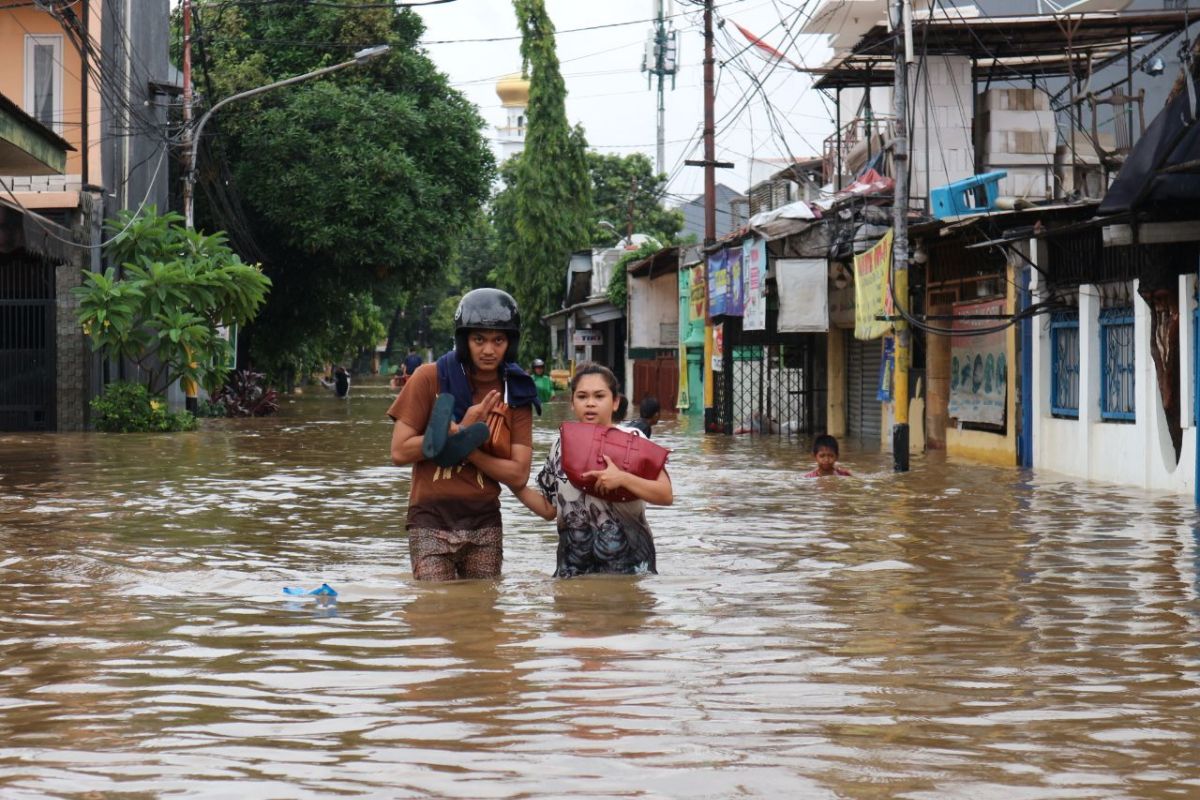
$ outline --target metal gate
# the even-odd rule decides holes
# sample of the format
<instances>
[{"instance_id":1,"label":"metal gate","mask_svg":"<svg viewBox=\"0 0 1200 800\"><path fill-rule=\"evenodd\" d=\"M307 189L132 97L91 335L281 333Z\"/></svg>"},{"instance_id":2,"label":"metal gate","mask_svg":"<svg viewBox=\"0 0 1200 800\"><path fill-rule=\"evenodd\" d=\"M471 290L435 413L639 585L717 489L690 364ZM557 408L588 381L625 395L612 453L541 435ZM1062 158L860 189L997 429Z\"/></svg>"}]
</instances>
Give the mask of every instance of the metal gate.
<instances>
[{"instance_id":1,"label":"metal gate","mask_svg":"<svg viewBox=\"0 0 1200 800\"><path fill-rule=\"evenodd\" d=\"M850 436L876 443L880 442L882 409L877 393L880 361L882 357L882 340L861 341L854 338L852 332L842 334L847 336L847 428Z\"/></svg>"},{"instance_id":2,"label":"metal gate","mask_svg":"<svg viewBox=\"0 0 1200 800\"><path fill-rule=\"evenodd\" d=\"M0 431L52 430L55 426L55 292L53 267L27 257L0 257Z\"/></svg>"},{"instance_id":3,"label":"metal gate","mask_svg":"<svg viewBox=\"0 0 1200 800\"><path fill-rule=\"evenodd\" d=\"M738 320L725 322L723 372L714 374L715 404L723 432L794 437L813 433L824 429L827 398L824 337L820 334L780 333L764 331L741 332Z\"/></svg>"}]
</instances>

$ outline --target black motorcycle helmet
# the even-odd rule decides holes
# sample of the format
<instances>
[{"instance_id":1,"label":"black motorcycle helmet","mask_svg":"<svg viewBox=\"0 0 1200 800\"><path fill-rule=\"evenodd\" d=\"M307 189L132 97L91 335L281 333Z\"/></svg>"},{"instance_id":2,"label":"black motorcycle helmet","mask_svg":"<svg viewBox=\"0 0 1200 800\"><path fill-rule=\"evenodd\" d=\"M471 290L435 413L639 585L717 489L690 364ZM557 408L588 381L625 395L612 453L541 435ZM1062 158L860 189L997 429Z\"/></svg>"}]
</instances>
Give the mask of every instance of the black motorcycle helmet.
<instances>
[{"instance_id":1,"label":"black motorcycle helmet","mask_svg":"<svg viewBox=\"0 0 1200 800\"><path fill-rule=\"evenodd\" d=\"M520 335L520 316L516 302L507 292L493 288L481 288L470 291L462 297L454 315L455 335L455 349L461 364L472 366L467 341L467 332L471 330L500 330L508 333L508 344L504 359L507 363L516 362Z\"/></svg>"}]
</instances>

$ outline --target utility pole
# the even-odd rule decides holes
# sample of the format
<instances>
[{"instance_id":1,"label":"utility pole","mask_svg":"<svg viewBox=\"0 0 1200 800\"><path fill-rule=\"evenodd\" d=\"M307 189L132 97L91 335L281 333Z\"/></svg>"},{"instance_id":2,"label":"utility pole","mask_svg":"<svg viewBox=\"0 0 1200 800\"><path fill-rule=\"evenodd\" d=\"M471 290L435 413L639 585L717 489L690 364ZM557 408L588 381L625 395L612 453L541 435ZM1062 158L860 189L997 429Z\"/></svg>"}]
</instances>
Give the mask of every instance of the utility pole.
<instances>
[{"instance_id":1,"label":"utility pole","mask_svg":"<svg viewBox=\"0 0 1200 800\"><path fill-rule=\"evenodd\" d=\"M185 212L185 222L188 228L193 228L194 184L192 177L195 157L191 139L192 133L191 129L193 101L192 80L191 33L192 25L191 0L182 0L183 30L183 106L182 111L184 152L188 154L184 169L185 180L182 189L182 196ZM180 381L185 394L185 409L194 414L198 409L198 387L195 381L185 378Z\"/></svg>"},{"instance_id":2,"label":"utility pole","mask_svg":"<svg viewBox=\"0 0 1200 800\"><path fill-rule=\"evenodd\" d=\"M194 228L193 199L194 189L192 175L194 170L191 125L193 114L193 100L191 60L191 0L182 0L183 36L182 71L183 75L182 142L186 160L183 166L184 182L182 189L182 199L186 218L185 222L188 228Z\"/></svg>"},{"instance_id":3,"label":"utility pole","mask_svg":"<svg viewBox=\"0 0 1200 800\"><path fill-rule=\"evenodd\" d=\"M632 178L629 196L627 204L627 220L626 243L626 249L633 249L633 242L632 237L634 232L635 204L636 196L638 189L638 178Z\"/></svg>"},{"instance_id":4,"label":"utility pole","mask_svg":"<svg viewBox=\"0 0 1200 800\"><path fill-rule=\"evenodd\" d=\"M891 20L896 31L894 81L895 132L893 149L894 179L894 234L892 268L892 295L895 308L893 394L895 421L892 433L894 471L906 473L909 469L909 372L911 345L911 329L901 313L909 308L908 273L909 148L908 135L908 92L907 69L911 57L911 0L891 0Z\"/></svg>"},{"instance_id":5,"label":"utility pole","mask_svg":"<svg viewBox=\"0 0 1200 800\"><path fill-rule=\"evenodd\" d=\"M678 68L676 32L667 28L666 17L671 13L670 0L652 0L652 16L655 21L654 27L648 37L642 67L651 82L653 77L657 77L657 126L656 173L661 174L666 172L665 157L665 97L664 92L665 76L671 76L673 90L675 86L675 77Z\"/></svg>"},{"instance_id":6,"label":"utility pole","mask_svg":"<svg viewBox=\"0 0 1200 800\"><path fill-rule=\"evenodd\" d=\"M705 170L705 227L704 246L708 246L716 242L715 167L733 168L733 162L716 162L715 157L715 131L714 118L715 94L713 40L713 0L704 0L704 43L703 79L704 95L703 160L685 160L685 164L691 166L703 166ZM714 404L713 370L712 366L714 343L713 327L710 319L706 319L704 343L704 425L706 431L713 431L716 426L716 411Z\"/></svg>"}]
</instances>

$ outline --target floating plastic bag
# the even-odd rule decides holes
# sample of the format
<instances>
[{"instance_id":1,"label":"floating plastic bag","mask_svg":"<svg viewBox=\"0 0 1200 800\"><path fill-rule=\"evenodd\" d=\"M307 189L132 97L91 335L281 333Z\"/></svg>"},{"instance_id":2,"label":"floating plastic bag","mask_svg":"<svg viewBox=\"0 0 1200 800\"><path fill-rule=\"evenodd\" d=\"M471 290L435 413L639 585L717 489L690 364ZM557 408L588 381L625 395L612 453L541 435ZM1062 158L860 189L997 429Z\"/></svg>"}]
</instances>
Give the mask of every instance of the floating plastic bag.
<instances>
[{"instance_id":1,"label":"floating plastic bag","mask_svg":"<svg viewBox=\"0 0 1200 800\"><path fill-rule=\"evenodd\" d=\"M336 597L338 593L331 587L327 583L323 583L319 588L309 590L299 587L283 587L283 593L290 596L301 596L312 595L324 597Z\"/></svg>"}]
</instances>

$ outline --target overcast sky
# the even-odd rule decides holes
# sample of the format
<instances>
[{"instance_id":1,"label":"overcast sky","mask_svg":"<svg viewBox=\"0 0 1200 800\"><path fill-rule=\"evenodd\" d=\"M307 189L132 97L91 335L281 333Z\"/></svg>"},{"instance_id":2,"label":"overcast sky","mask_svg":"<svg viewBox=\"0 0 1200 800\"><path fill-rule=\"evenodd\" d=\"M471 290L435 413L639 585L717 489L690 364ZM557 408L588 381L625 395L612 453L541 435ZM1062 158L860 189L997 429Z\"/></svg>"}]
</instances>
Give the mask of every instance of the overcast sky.
<instances>
[{"instance_id":1,"label":"overcast sky","mask_svg":"<svg viewBox=\"0 0 1200 800\"><path fill-rule=\"evenodd\" d=\"M716 35L717 89L717 159L735 163L736 168L717 170L717 180L743 192L750 185L749 158L800 158L819 154L823 139L833 132L830 110L807 76L784 64L768 64L729 21L740 24L801 63L818 66L830 53L817 38L793 35L807 18L802 10L820 3L788 0L717 0L717 18L728 22ZM557 32L557 50L568 92L567 111L569 121L583 125L590 147L604 153L643 152L654 162L656 149L656 95L640 68L647 33L651 30L652 0L545 0ZM419 10L428 27L424 39L430 56L462 92L478 106L493 138L505 115L494 90L498 77L520 70L519 37L510 0L458 0ZM680 64L675 89L666 91L666 171L671 176L669 200L695 196L703 191L703 169L683 166L684 158L701 158L703 59L702 14L699 6L675 0L670 21L679 32ZM742 69L756 74L776 115L772 121L765 100ZM507 37L501 41L464 41Z\"/></svg>"}]
</instances>

